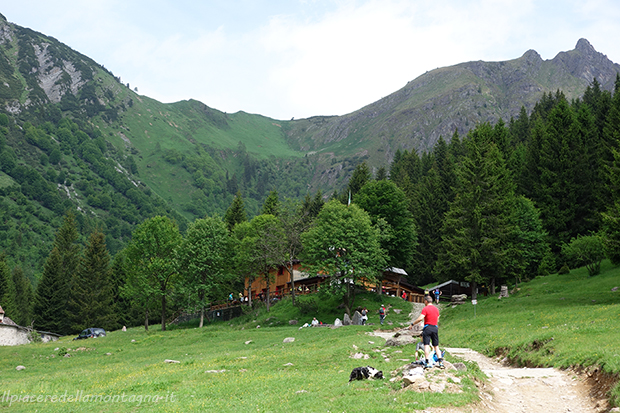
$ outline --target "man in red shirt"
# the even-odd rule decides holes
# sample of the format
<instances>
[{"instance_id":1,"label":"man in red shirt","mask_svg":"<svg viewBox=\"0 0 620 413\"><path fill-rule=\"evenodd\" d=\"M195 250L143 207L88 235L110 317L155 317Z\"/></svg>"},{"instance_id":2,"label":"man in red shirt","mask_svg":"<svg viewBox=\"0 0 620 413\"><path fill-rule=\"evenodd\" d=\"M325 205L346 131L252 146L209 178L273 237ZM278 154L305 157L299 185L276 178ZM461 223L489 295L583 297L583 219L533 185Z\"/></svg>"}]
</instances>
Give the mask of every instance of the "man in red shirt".
<instances>
[{"instance_id":1,"label":"man in red shirt","mask_svg":"<svg viewBox=\"0 0 620 413\"><path fill-rule=\"evenodd\" d=\"M438 328L439 310L432 304L433 300L431 296L425 296L425 305L420 315L411 325L414 325L424 321L424 326L422 336L426 360L425 361L425 367L429 367L429 358L431 343L438 358L439 367L443 367L443 359L439 350Z\"/></svg>"}]
</instances>

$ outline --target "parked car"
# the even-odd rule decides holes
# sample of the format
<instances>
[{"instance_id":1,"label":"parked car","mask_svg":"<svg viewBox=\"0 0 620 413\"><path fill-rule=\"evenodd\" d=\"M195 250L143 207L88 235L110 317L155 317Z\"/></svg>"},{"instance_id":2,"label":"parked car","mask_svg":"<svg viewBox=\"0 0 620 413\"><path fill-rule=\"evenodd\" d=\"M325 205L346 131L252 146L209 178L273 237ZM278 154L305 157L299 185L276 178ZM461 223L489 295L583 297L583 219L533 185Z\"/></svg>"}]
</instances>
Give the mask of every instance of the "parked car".
<instances>
[{"instance_id":1,"label":"parked car","mask_svg":"<svg viewBox=\"0 0 620 413\"><path fill-rule=\"evenodd\" d=\"M73 340L90 338L105 337L106 333L104 329L102 328L88 328L84 330Z\"/></svg>"}]
</instances>

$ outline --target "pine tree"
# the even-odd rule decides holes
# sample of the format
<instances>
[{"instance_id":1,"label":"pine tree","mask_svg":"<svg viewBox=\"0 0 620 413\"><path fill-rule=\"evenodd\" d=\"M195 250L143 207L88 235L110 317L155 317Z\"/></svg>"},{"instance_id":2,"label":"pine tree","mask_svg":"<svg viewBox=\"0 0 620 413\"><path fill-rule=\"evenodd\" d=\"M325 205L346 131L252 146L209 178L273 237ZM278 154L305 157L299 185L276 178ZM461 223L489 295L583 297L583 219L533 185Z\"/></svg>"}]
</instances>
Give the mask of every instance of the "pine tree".
<instances>
[{"instance_id":1,"label":"pine tree","mask_svg":"<svg viewBox=\"0 0 620 413\"><path fill-rule=\"evenodd\" d=\"M80 260L78 269L74 275L69 305L71 326L74 331L79 331L89 327L97 327L111 330L117 326L117 314L114 307L112 285L110 273L110 257L106 247L104 234L97 231L91 234L87 243L83 256Z\"/></svg>"},{"instance_id":2,"label":"pine tree","mask_svg":"<svg viewBox=\"0 0 620 413\"><path fill-rule=\"evenodd\" d=\"M239 223L247 221L247 216L244 204L243 199L240 192L237 193L231 204L225 213L224 220L227 225L228 231L232 232L235 225Z\"/></svg>"},{"instance_id":3,"label":"pine tree","mask_svg":"<svg viewBox=\"0 0 620 413\"><path fill-rule=\"evenodd\" d=\"M6 315L15 321L17 317L17 309L15 301L15 287L12 279L10 270L6 258L6 256L3 252L0 256L0 305L3 309Z\"/></svg>"},{"instance_id":4,"label":"pine tree","mask_svg":"<svg viewBox=\"0 0 620 413\"><path fill-rule=\"evenodd\" d=\"M351 197L357 194L365 184L371 180L371 174L367 164L363 162L357 165L348 183L348 189L349 193L345 194L348 196L350 192Z\"/></svg>"},{"instance_id":5,"label":"pine tree","mask_svg":"<svg viewBox=\"0 0 620 413\"><path fill-rule=\"evenodd\" d=\"M278 216L279 208L279 201L278 194L276 190L272 190L267 197L263 205L262 209L261 214L268 214Z\"/></svg>"},{"instance_id":6,"label":"pine tree","mask_svg":"<svg viewBox=\"0 0 620 413\"><path fill-rule=\"evenodd\" d=\"M557 253L560 249L560 245L579 235L594 229L594 215L596 214L595 199L593 192L595 184L591 162L591 150L586 144L591 138L592 123L590 117L584 114L580 123L574 112L565 100L560 100L548 115L547 122L537 131L540 135L540 151L538 155L538 169L531 172L531 181L528 186L532 192L530 197L540 209L542 218L552 241L552 250Z\"/></svg>"},{"instance_id":7,"label":"pine tree","mask_svg":"<svg viewBox=\"0 0 620 413\"><path fill-rule=\"evenodd\" d=\"M68 305L70 297L71 284L79 262L80 247L76 244L78 237L74 214L70 212L65 215L63 224L56 234L53 248L45 263L43 275L37 289L34 308L35 327L48 331L61 334L69 334L75 331L71 327L69 319L71 315Z\"/></svg>"},{"instance_id":8,"label":"pine tree","mask_svg":"<svg viewBox=\"0 0 620 413\"><path fill-rule=\"evenodd\" d=\"M62 266L62 256L57 247L54 247L50 253L44 265L43 273L36 292L34 307L34 326L40 330L62 334L66 334L70 332L68 324L66 321L68 284L64 276L64 272Z\"/></svg>"},{"instance_id":9,"label":"pine tree","mask_svg":"<svg viewBox=\"0 0 620 413\"><path fill-rule=\"evenodd\" d=\"M33 313L32 306L33 308L34 295L31 282L28 280L20 266L16 266L12 272L12 277L15 288L15 303L17 311L17 314L13 320L18 324L24 326L30 326L33 320Z\"/></svg>"},{"instance_id":10,"label":"pine tree","mask_svg":"<svg viewBox=\"0 0 620 413\"><path fill-rule=\"evenodd\" d=\"M487 124L483 124L470 132L465 143L467 152L458 170L459 183L456 197L446 215L442 236L442 245L435 269L438 279L453 279L471 282L475 291L476 283L492 283L505 277L508 252L506 248L506 241L512 229L510 217L514 195L514 188L500 151L492 141L492 128Z\"/></svg>"},{"instance_id":11,"label":"pine tree","mask_svg":"<svg viewBox=\"0 0 620 413\"><path fill-rule=\"evenodd\" d=\"M445 200L446 198L442 190L442 180L434 167L421 181L413 207L414 211L413 215L415 219L418 236L418 244L415 252L413 270L408 272L412 281L419 285L424 285L434 281L433 272L441 240L441 230L443 226L444 218L444 214L449 205Z\"/></svg>"}]
</instances>

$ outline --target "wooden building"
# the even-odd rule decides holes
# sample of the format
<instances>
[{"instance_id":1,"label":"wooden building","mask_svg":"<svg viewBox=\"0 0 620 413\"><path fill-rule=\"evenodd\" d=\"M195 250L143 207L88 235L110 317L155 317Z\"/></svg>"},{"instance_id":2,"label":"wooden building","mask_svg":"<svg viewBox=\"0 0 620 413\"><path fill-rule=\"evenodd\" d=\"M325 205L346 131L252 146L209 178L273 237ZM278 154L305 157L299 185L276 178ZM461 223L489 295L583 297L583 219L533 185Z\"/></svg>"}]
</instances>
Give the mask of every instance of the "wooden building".
<instances>
[{"instance_id":1,"label":"wooden building","mask_svg":"<svg viewBox=\"0 0 620 413\"><path fill-rule=\"evenodd\" d=\"M390 296L399 297L411 302L423 302L424 298L424 290L409 283L406 277L407 273L403 269L395 268L388 268L383 273L383 277L381 285L382 293ZM301 264L297 259L293 266L293 278L296 291L296 294L301 294L312 293L318 291L322 283L329 281L329 276L311 276L302 270ZM280 298L290 295L291 291L291 282L288 270L283 266L279 266L278 269L271 270L271 279L269 296L272 298ZM251 295L252 299L266 297L267 289L267 285L263 277L254 280L250 287L248 278L246 278L244 296L247 297L249 291ZM377 292L377 284L373 283L363 283L366 289Z\"/></svg>"}]
</instances>

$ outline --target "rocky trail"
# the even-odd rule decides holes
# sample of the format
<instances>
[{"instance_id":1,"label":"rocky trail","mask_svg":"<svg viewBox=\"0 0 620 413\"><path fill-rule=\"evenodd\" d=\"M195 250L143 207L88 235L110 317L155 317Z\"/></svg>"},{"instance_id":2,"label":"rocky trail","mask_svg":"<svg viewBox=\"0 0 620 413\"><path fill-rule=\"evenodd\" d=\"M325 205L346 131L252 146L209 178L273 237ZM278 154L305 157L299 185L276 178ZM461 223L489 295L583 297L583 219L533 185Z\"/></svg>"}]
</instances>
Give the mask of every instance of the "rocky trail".
<instances>
[{"instance_id":1,"label":"rocky trail","mask_svg":"<svg viewBox=\"0 0 620 413\"><path fill-rule=\"evenodd\" d=\"M599 400L593 399L590 395L592 390L585 377L569 371L562 371L552 368L515 368L506 366L498 361L487 357L470 349L454 348L445 348L448 353L464 360L476 362L481 369L490 379L480 386L480 400L477 404L456 409L432 409L426 411L436 413L480 413L487 412L510 413L524 413L535 412L556 413L574 412L589 413L608 411L607 401L603 399Z\"/></svg>"},{"instance_id":2,"label":"rocky trail","mask_svg":"<svg viewBox=\"0 0 620 413\"><path fill-rule=\"evenodd\" d=\"M490 358L470 349L462 348L444 348L448 353L456 358L476 363L489 379L479 385L480 399L477 403L462 407L440 408L428 408L424 413L528 413L532 412L559 413L577 412L582 413L598 413L610 411L604 392L598 391L587 375L571 371L564 371L552 368L515 368L507 365L500 360ZM388 339L398 335L396 331L390 333L386 332L375 332L375 335ZM418 316L421 307L416 306L413 310L412 319ZM620 411L616 408L611 411Z\"/></svg>"}]
</instances>

